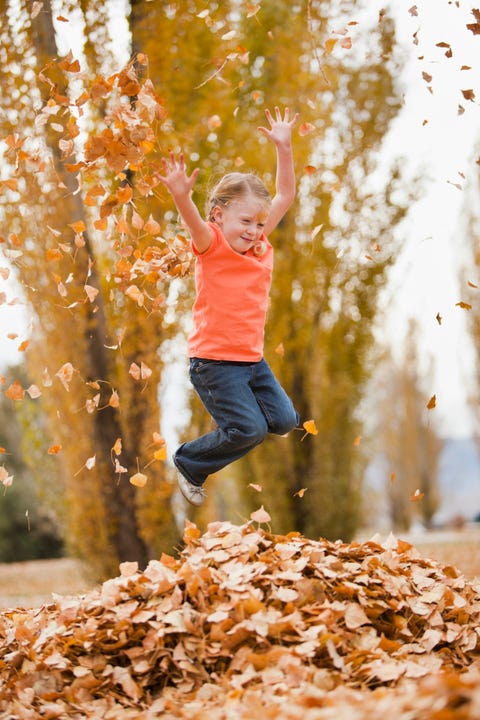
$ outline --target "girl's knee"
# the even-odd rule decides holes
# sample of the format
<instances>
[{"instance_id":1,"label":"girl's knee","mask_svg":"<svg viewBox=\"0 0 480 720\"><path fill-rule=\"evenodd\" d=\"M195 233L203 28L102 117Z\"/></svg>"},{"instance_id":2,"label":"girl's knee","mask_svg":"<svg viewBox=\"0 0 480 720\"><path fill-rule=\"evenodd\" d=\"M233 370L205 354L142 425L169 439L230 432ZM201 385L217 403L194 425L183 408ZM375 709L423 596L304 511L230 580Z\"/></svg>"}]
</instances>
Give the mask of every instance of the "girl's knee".
<instances>
[{"instance_id":1,"label":"girl's knee","mask_svg":"<svg viewBox=\"0 0 480 720\"><path fill-rule=\"evenodd\" d=\"M245 443L245 445L253 447L261 443L265 438L268 432L268 427L266 421L262 418L258 418L243 426L236 429L237 439L239 441Z\"/></svg>"},{"instance_id":2,"label":"girl's knee","mask_svg":"<svg viewBox=\"0 0 480 720\"><path fill-rule=\"evenodd\" d=\"M300 420L298 413L294 412L277 419L274 425L270 428L270 432L280 435L285 435L293 430L299 426Z\"/></svg>"}]
</instances>

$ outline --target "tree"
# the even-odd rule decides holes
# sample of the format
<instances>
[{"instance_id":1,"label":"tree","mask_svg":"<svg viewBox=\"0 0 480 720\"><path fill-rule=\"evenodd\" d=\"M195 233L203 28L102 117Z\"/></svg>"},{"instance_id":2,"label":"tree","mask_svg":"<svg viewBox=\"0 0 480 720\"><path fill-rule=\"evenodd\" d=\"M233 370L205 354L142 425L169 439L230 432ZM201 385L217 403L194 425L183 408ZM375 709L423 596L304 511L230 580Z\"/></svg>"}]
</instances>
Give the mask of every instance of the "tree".
<instances>
[{"instance_id":1,"label":"tree","mask_svg":"<svg viewBox=\"0 0 480 720\"><path fill-rule=\"evenodd\" d=\"M395 360L390 353L386 353L381 366L382 381L377 385L378 423L375 433L375 448L382 455L387 472L385 478L390 518L395 530L408 531L414 518L420 517L427 528L431 527L434 516L439 506L438 471L443 442L436 431L430 415L435 404L422 389L422 381L419 375L419 360L417 355L418 327L412 319L407 332L404 351L399 361Z\"/></svg>"},{"instance_id":2,"label":"tree","mask_svg":"<svg viewBox=\"0 0 480 720\"><path fill-rule=\"evenodd\" d=\"M0 449L3 459L0 469L4 484L3 495L0 504L0 562L7 562L56 557L62 554L63 547L61 539L62 519L57 513L58 507L51 503L51 498L42 494L42 487L35 482L35 475L22 459L22 445L24 437L21 416L28 416L30 435L29 449L31 454L40 434L46 430L42 425L42 417L38 415L38 408L33 401L26 403L17 403L1 395L0 400ZM54 480L58 481L58 474L53 459L49 458L50 462L44 460L43 473L46 467ZM11 370L27 384L24 368L19 367Z\"/></svg>"},{"instance_id":3,"label":"tree","mask_svg":"<svg viewBox=\"0 0 480 720\"><path fill-rule=\"evenodd\" d=\"M160 418L156 391L162 367L156 352L162 340L163 315L134 303L122 292L118 299L118 276L128 276L127 234L113 226L117 277L107 271L112 262L112 249L95 230L91 209L100 185L89 195L88 179L82 189L71 167L75 164L82 115L88 137L88 123L101 123L108 104L108 82L93 74L93 81L82 75L83 97L71 78L77 76L77 62L69 56L58 62L50 3L44 3L42 11L28 19L25 8L21 7L22 33L16 44L11 23L3 26L4 67L9 69L10 96L5 98L2 134L6 136L12 180L5 187L2 211L11 231L5 243L15 263L26 294L36 312L38 325L27 352L31 374L39 385L50 386L42 399L59 452L66 492L68 542L70 550L86 558L101 577L115 571L120 560L137 560L143 565L154 551L170 550L179 537L170 503L173 487L167 480L162 462L151 463ZM121 198L128 193L120 172L128 169L128 160L120 155L115 169L103 169L104 193L108 186ZM141 497L127 477L150 462L150 482ZM148 382L129 373L132 363L149 369ZM98 110L84 117L83 107L88 99ZM133 77L130 92L141 89ZM7 17L8 2L3 4L3 17ZM14 68L26 68L20 78ZM32 102L36 104L37 117L32 116ZM127 72L119 79L129 85ZM143 237L151 239L147 227Z\"/></svg>"}]
</instances>

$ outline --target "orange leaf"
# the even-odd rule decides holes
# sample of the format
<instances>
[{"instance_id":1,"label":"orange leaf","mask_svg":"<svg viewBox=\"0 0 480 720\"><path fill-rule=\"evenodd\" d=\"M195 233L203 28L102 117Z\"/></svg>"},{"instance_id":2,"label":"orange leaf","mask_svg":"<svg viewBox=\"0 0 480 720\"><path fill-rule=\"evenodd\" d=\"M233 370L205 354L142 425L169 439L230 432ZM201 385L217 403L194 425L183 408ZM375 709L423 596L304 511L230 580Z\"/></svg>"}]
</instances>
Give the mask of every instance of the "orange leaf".
<instances>
[{"instance_id":1,"label":"orange leaf","mask_svg":"<svg viewBox=\"0 0 480 720\"><path fill-rule=\"evenodd\" d=\"M309 434L316 435L318 434L318 430L316 427L315 421L313 419L309 420L308 420L303 423L303 427L306 431Z\"/></svg>"},{"instance_id":2,"label":"orange leaf","mask_svg":"<svg viewBox=\"0 0 480 720\"><path fill-rule=\"evenodd\" d=\"M298 129L298 133L301 137L305 136L309 134L315 130L315 126L313 124L306 122L305 122L300 125Z\"/></svg>"},{"instance_id":3,"label":"orange leaf","mask_svg":"<svg viewBox=\"0 0 480 720\"><path fill-rule=\"evenodd\" d=\"M297 496L300 498L304 498L303 497L308 488L301 488L299 491L294 494L294 497Z\"/></svg>"},{"instance_id":4,"label":"orange leaf","mask_svg":"<svg viewBox=\"0 0 480 720\"><path fill-rule=\"evenodd\" d=\"M337 42L337 38L328 38L325 43L325 54L328 55L332 53L334 47Z\"/></svg>"},{"instance_id":5,"label":"orange leaf","mask_svg":"<svg viewBox=\"0 0 480 720\"><path fill-rule=\"evenodd\" d=\"M118 408L120 404L119 397L117 391L113 390L108 404L109 406L114 408Z\"/></svg>"},{"instance_id":6,"label":"orange leaf","mask_svg":"<svg viewBox=\"0 0 480 720\"><path fill-rule=\"evenodd\" d=\"M67 225L70 227L74 230L75 233L81 233L85 231L86 229L85 223L80 220L73 223Z\"/></svg>"},{"instance_id":7,"label":"orange leaf","mask_svg":"<svg viewBox=\"0 0 480 720\"><path fill-rule=\"evenodd\" d=\"M410 497L410 501L413 502L417 502L423 499L425 494L418 489L415 490L415 491L411 493Z\"/></svg>"},{"instance_id":8,"label":"orange leaf","mask_svg":"<svg viewBox=\"0 0 480 720\"><path fill-rule=\"evenodd\" d=\"M436 395L434 394L430 399L426 405L427 409L432 409L436 407Z\"/></svg>"},{"instance_id":9,"label":"orange leaf","mask_svg":"<svg viewBox=\"0 0 480 720\"><path fill-rule=\"evenodd\" d=\"M63 256L61 252L58 248L50 248L46 250L46 258L48 262L58 260L62 258Z\"/></svg>"},{"instance_id":10,"label":"orange leaf","mask_svg":"<svg viewBox=\"0 0 480 720\"><path fill-rule=\"evenodd\" d=\"M12 400L23 400L24 396L24 391L19 381L15 380L5 391L5 396Z\"/></svg>"},{"instance_id":11,"label":"orange leaf","mask_svg":"<svg viewBox=\"0 0 480 720\"><path fill-rule=\"evenodd\" d=\"M55 444L48 448L48 454L53 455L57 454L61 452L62 448L61 444Z\"/></svg>"}]
</instances>

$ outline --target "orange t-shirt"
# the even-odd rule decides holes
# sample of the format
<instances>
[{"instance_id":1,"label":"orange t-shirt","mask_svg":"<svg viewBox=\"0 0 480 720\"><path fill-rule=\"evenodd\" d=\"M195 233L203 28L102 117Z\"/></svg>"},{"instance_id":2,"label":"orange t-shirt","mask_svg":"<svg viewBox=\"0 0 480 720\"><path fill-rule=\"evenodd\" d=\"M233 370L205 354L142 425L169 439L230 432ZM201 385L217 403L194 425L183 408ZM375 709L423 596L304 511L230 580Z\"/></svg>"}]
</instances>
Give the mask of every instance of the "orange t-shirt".
<instances>
[{"instance_id":1,"label":"orange t-shirt","mask_svg":"<svg viewBox=\"0 0 480 720\"><path fill-rule=\"evenodd\" d=\"M251 248L243 255L231 249L217 224L209 223L214 232L212 243L201 255L191 243L196 257L195 278L197 295L193 308L193 318L194 328L188 339L188 356L219 360L256 362L263 358L264 332L273 267L273 249L264 234L262 239L266 246L266 252L260 257L256 256Z\"/></svg>"}]
</instances>

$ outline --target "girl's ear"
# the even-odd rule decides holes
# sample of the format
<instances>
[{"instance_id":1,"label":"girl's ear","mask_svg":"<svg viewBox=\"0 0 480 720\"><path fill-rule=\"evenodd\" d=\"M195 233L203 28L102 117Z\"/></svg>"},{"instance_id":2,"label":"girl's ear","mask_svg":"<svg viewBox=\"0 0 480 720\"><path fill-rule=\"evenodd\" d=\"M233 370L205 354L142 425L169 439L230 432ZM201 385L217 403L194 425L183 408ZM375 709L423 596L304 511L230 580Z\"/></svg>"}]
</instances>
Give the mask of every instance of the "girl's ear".
<instances>
[{"instance_id":1,"label":"girl's ear","mask_svg":"<svg viewBox=\"0 0 480 720\"><path fill-rule=\"evenodd\" d=\"M219 223L222 221L223 215L222 208L218 205L214 206L214 207L211 212L211 216L214 222Z\"/></svg>"}]
</instances>

